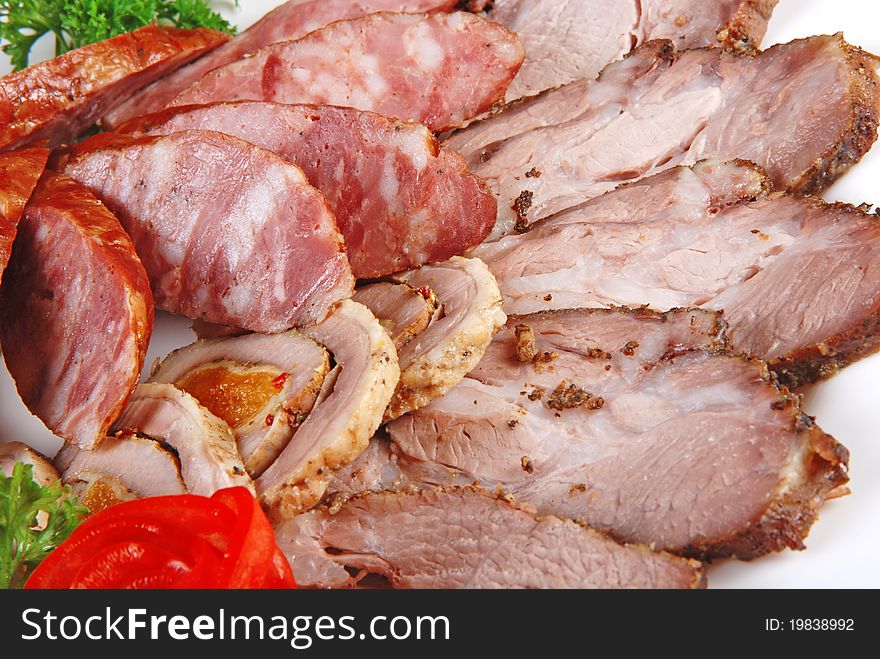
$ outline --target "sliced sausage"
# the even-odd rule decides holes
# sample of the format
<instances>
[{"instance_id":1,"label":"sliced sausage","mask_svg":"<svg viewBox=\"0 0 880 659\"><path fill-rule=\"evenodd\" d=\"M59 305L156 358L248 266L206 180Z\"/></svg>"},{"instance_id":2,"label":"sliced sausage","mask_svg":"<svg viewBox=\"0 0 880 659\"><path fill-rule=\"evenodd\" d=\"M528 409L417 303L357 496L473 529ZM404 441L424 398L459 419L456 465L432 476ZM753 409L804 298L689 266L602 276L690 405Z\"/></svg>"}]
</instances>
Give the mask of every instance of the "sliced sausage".
<instances>
[{"instance_id":1,"label":"sliced sausage","mask_svg":"<svg viewBox=\"0 0 880 659\"><path fill-rule=\"evenodd\" d=\"M10 257L19 222L24 212L26 205L44 170L49 154L48 149L34 148L15 152L0 154L0 279L5 270Z\"/></svg>"},{"instance_id":2,"label":"sliced sausage","mask_svg":"<svg viewBox=\"0 0 880 659\"><path fill-rule=\"evenodd\" d=\"M235 136L273 152L301 167L312 185L323 191L335 214L356 278L378 277L459 255L483 241L494 224L496 201L486 185L467 171L464 161L454 151L442 149L424 126L391 120L369 112L339 107L245 101L201 106L182 106L136 119L118 129L133 134L166 134L189 129L214 130Z\"/></svg>"},{"instance_id":3,"label":"sliced sausage","mask_svg":"<svg viewBox=\"0 0 880 659\"><path fill-rule=\"evenodd\" d=\"M132 138L128 136L99 135L71 150L63 167L66 174L86 185L116 213L131 236L149 274L158 306L171 312L206 321L264 332L275 332L322 319L334 303L351 295L353 280L336 222L322 194L308 183L300 169L277 156L231 136L209 131L186 131L163 137Z\"/></svg>"},{"instance_id":4,"label":"sliced sausage","mask_svg":"<svg viewBox=\"0 0 880 659\"><path fill-rule=\"evenodd\" d=\"M40 181L22 219L0 295L0 334L6 363L24 403L54 434L88 449L102 440L138 381L153 326L153 302L147 276L132 243L113 214L86 189L66 177L47 173Z\"/></svg>"},{"instance_id":5,"label":"sliced sausage","mask_svg":"<svg viewBox=\"0 0 880 659\"><path fill-rule=\"evenodd\" d=\"M149 85L114 108L103 118L102 123L111 128L133 117L162 109L180 93L214 69L239 59L270 44L299 38L334 21L357 18L366 14L379 11L426 12L439 10L450 11L459 3L455 0L292 0L279 6L246 30L207 55ZM481 10L486 1L475 2L472 11Z\"/></svg>"},{"instance_id":6,"label":"sliced sausage","mask_svg":"<svg viewBox=\"0 0 880 659\"><path fill-rule=\"evenodd\" d=\"M225 42L229 37L221 32L206 29L182 30L151 25L146 27L71 51L53 59L4 76L0 80L0 149L14 148L31 143L44 142L54 146L71 140L88 127L119 101L146 85Z\"/></svg>"},{"instance_id":7,"label":"sliced sausage","mask_svg":"<svg viewBox=\"0 0 880 659\"><path fill-rule=\"evenodd\" d=\"M437 14L404 14L387 12L331 24L296 41L273 44L244 59L220 67L180 94L170 105L201 104L213 101L247 99L295 103L314 103L349 106L372 111L385 116L422 123L436 133L462 125L500 101L522 62L525 54L515 34L497 24L467 13Z\"/></svg>"}]
</instances>

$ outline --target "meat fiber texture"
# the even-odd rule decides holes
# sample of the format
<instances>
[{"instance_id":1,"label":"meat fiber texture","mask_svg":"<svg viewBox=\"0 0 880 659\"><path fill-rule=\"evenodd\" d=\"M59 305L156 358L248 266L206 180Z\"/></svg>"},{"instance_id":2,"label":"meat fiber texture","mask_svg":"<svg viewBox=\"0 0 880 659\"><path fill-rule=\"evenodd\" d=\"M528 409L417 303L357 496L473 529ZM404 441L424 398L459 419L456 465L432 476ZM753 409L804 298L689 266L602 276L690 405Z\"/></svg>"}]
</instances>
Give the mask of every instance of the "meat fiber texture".
<instances>
[{"instance_id":1,"label":"meat fiber texture","mask_svg":"<svg viewBox=\"0 0 880 659\"><path fill-rule=\"evenodd\" d=\"M386 422L425 405L430 401L443 395L457 384L478 364L491 340L504 324L506 317L502 309L502 299L497 284L486 266L480 260L455 257L448 261L399 274L394 278L403 286L425 293L430 300L436 300L439 307L425 327L397 349L401 375L396 390L384 416ZM406 321L396 322L398 311L374 303L371 309L380 321L399 326Z\"/></svg>"},{"instance_id":2,"label":"meat fiber texture","mask_svg":"<svg viewBox=\"0 0 880 659\"><path fill-rule=\"evenodd\" d=\"M484 260L497 279L510 314L576 307L648 306L661 312L678 307L702 306L724 312L734 350L764 359L789 386L796 387L826 376L880 347L880 271L873 265L880 261L880 223L875 216L845 204L828 204L817 198L768 192L770 184L763 172L750 163L705 161L691 168L679 167L622 187L536 224L527 232L481 246L472 253Z\"/></svg>"},{"instance_id":3,"label":"meat fiber texture","mask_svg":"<svg viewBox=\"0 0 880 659\"><path fill-rule=\"evenodd\" d=\"M862 157L877 138L878 99L873 57L853 47L838 35L812 37L773 47L754 57L714 48L675 53L669 42L653 42L640 48L623 61L608 66L596 81L579 81L523 101L452 136L445 144L463 154L472 172L485 179L498 197L498 216L493 239L595 197L621 184L681 164L691 164L709 157L752 160L766 170L776 189L810 193L822 190Z\"/></svg>"},{"instance_id":4,"label":"meat fiber texture","mask_svg":"<svg viewBox=\"0 0 880 659\"><path fill-rule=\"evenodd\" d=\"M54 459L54 465L61 473L63 483L73 485L82 484L82 490L87 493L94 483L101 482L110 490L104 491L120 490L125 499L180 494L188 492L181 476L180 462L177 456L159 441L137 434L118 433L118 436L108 436L93 450L84 450L72 445L65 445Z\"/></svg>"},{"instance_id":5,"label":"meat fiber texture","mask_svg":"<svg viewBox=\"0 0 880 659\"><path fill-rule=\"evenodd\" d=\"M331 509L319 509L302 515L276 529L277 542L289 558L300 587L355 587L375 583L377 577L396 588L696 588L704 584L702 567L697 563L637 546L623 546L597 532L574 522L551 516L537 516L526 508L474 488L443 490L432 489L416 493L386 492L366 493Z\"/></svg>"},{"instance_id":6,"label":"meat fiber texture","mask_svg":"<svg viewBox=\"0 0 880 659\"><path fill-rule=\"evenodd\" d=\"M516 35L500 25L468 13L403 14L386 12L331 24L296 41L290 41L268 46L248 57L215 69L172 101L171 106L243 99L338 105L373 111L383 116L421 123L436 133L463 125L502 99L509 84L517 72L525 55Z\"/></svg>"},{"instance_id":7,"label":"meat fiber texture","mask_svg":"<svg viewBox=\"0 0 880 659\"><path fill-rule=\"evenodd\" d=\"M146 87L115 107L101 120L105 127L112 128L129 119L162 109L184 90L197 82L211 70L240 59L273 43L297 39L334 21L358 18L367 14L380 11L415 12L450 11L456 7L457 0L291 0L274 9L252 26L209 54Z\"/></svg>"},{"instance_id":8,"label":"meat fiber texture","mask_svg":"<svg viewBox=\"0 0 880 659\"><path fill-rule=\"evenodd\" d=\"M173 384L194 396L199 402L228 423L232 429L246 469L254 477L259 476L279 455L313 407L329 369L330 362L328 352L312 339L295 330L270 335L252 334L198 341L173 352L164 359L151 375L150 381Z\"/></svg>"},{"instance_id":9,"label":"meat fiber texture","mask_svg":"<svg viewBox=\"0 0 880 659\"><path fill-rule=\"evenodd\" d=\"M277 521L289 518L310 508L319 502L335 472L351 463L364 451L381 423L383 412L391 399L400 374L396 352L391 339L366 307L350 300L341 302L322 323L302 330L305 334L325 347L332 354L336 367L324 378L324 387L309 415L277 458L255 482L260 500L271 519Z\"/></svg>"},{"instance_id":10,"label":"meat fiber texture","mask_svg":"<svg viewBox=\"0 0 880 659\"><path fill-rule=\"evenodd\" d=\"M43 143L54 146L70 141L92 125L119 101L126 98L141 88L225 42L229 37L223 33L205 29L183 30L152 25L68 52L51 60L42 62L0 78L0 150L14 148L33 143Z\"/></svg>"},{"instance_id":11,"label":"meat fiber texture","mask_svg":"<svg viewBox=\"0 0 880 659\"><path fill-rule=\"evenodd\" d=\"M117 432L130 435L143 435L160 441L178 456L182 479L188 492L209 497L222 488L239 486L254 490L252 483L246 472L232 432L227 423L213 414L187 393L169 384L149 383L138 386L114 426Z\"/></svg>"},{"instance_id":12,"label":"meat fiber texture","mask_svg":"<svg viewBox=\"0 0 880 659\"><path fill-rule=\"evenodd\" d=\"M157 305L168 311L218 324L271 333L321 320L337 301L350 297L354 282L335 220L322 194L308 183L301 170L278 156L237 138L211 131L187 131L161 137L135 138L110 134L99 135L70 149L61 164L66 174L86 185L115 212L132 239L150 276Z\"/></svg>"},{"instance_id":13,"label":"meat fiber texture","mask_svg":"<svg viewBox=\"0 0 880 659\"><path fill-rule=\"evenodd\" d=\"M763 363L730 356L723 337L723 325L714 313L702 311L655 312L595 309L548 312L510 318L506 329L495 338L480 363L459 386L427 406L388 425L397 484L454 486L478 481L489 490L497 488L541 512L581 520L623 542L634 542L690 556L749 558L788 547L800 548L822 502L846 481L847 451L802 412L799 398L776 384ZM392 464L362 469L361 473L392 477Z\"/></svg>"},{"instance_id":14,"label":"meat fiber texture","mask_svg":"<svg viewBox=\"0 0 880 659\"><path fill-rule=\"evenodd\" d=\"M365 111L339 107L242 101L201 106L184 106L141 117L119 127L119 131L137 135L161 135L189 129L207 129L233 135L275 153L302 168L310 183L324 193L335 215L355 277L367 278L383 276L452 257L478 245L493 228L496 211L494 195L480 179L469 173L463 160L453 151L441 148L428 130L421 125L396 121Z\"/></svg>"},{"instance_id":15,"label":"meat fiber texture","mask_svg":"<svg viewBox=\"0 0 880 659\"><path fill-rule=\"evenodd\" d=\"M749 52L759 47L777 0L651 0L631 1L611 0L495 0L487 10L487 16L517 33L526 51L526 61L506 93L507 102L581 79L594 79L604 66L623 57L634 47L654 39L669 39L680 50L718 45Z\"/></svg>"},{"instance_id":16,"label":"meat fiber texture","mask_svg":"<svg viewBox=\"0 0 880 659\"><path fill-rule=\"evenodd\" d=\"M43 172L49 156L49 150L40 148L33 148L16 152L0 153L0 277L1 279L11 255L13 243L17 233L18 225L27 204Z\"/></svg>"},{"instance_id":17,"label":"meat fiber texture","mask_svg":"<svg viewBox=\"0 0 880 659\"><path fill-rule=\"evenodd\" d=\"M68 178L54 174L43 176L24 214L0 294L0 337L6 362L23 402L51 431L68 442L87 449L99 444L120 412L140 376L153 325L154 309L147 275L130 240L113 214L83 187Z\"/></svg>"}]
</instances>

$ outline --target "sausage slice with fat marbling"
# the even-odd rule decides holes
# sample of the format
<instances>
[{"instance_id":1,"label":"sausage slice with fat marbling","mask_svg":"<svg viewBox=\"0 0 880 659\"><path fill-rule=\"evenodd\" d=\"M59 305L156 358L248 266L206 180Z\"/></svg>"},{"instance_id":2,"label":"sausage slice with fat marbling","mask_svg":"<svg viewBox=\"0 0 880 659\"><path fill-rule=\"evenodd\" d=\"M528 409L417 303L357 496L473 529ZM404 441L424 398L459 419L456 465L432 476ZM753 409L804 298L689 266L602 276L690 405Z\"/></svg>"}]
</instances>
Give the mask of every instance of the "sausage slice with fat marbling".
<instances>
[{"instance_id":1,"label":"sausage slice with fat marbling","mask_svg":"<svg viewBox=\"0 0 880 659\"><path fill-rule=\"evenodd\" d=\"M71 140L95 123L107 110L142 87L224 43L229 37L221 32L206 29L182 30L152 25L77 49L55 58L7 75L0 78L0 149L8 149L43 141L53 147Z\"/></svg>"},{"instance_id":2,"label":"sausage slice with fat marbling","mask_svg":"<svg viewBox=\"0 0 880 659\"><path fill-rule=\"evenodd\" d=\"M298 40L270 45L249 57L216 69L182 93L169 105L203 104L208 102L247 99L294 103L315 103L349 106L376 112L384 116L423 123L435 133L465 124L503 98L507 88L523 61L524 53L516 35L500 25L468 13L407 14L388 12L369 15L360 19L335 22Z\"/></svg>"},{"instance_id":3,"label":"sausage slice with fat marbling","mask_svg":"<svg viewBox=\"0 0 880 659\"><path fill-rule=\"evenodd\" d=\"M57 435L84 448L92 448L102 440L138 381L153 326L153 301L145 271L130 240L113 214L84 188L68 178L51 173L42 178L22 218L10 263L3 280L0 331L6 363L25 405Z\"/></svg>"},{"instance_id":4,"label":"sausage slice with fat marbling","mask_svg":"<svg viewBox=\"0 0 880 659\"><path fill-rule=\"evenodd\" d=\"M462 158L452 150L442 149L428 130L421 125L391 120L371 112L335 106L293 105L254 101L176 107L127 122L118 131L138 135L162 135L190 129L214 130L238 137L275 153L302 168L310 183L325 193L339 225L356 278L378 277L450 258L479 244L493 227L496 209L494 196L480 179L469 173Z\"/></svg>"},{"instance_id":5,"label":"sausage slice with fat marbling","mask_svg":"<svg viewBox=\"0 0 880 659\"><path fill-rule=\"evenodd\" d=\"M71 149L63 164L65 173L88 187L115 212L130 235L150 275L157 304L165 310L201 320L263 332L275 332L321 320L334 303L351 295L353 279L335 219L322 194L308 183L300 169L276 155L234 137L211 131L186 131L163 137L132 138L128 136L100 135Z\"/></svg>"}]
</instances>

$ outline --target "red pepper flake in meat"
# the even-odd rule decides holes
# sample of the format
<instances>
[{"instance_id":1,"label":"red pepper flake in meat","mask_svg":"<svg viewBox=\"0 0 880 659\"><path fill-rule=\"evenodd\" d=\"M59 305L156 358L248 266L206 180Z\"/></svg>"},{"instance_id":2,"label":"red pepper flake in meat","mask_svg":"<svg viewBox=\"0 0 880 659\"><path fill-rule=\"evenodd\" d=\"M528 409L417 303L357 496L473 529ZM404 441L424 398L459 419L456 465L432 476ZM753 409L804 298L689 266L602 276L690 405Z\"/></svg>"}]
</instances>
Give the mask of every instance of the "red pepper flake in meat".
<instances>
[{"instance_id":1,"label":"red pepper flake in meat","mask_svg":"<svg viewBox=\"0 0 880 659\"><path fill-rule=\"evenodd\" d=\"M282 373L272 380L272 384L276 389L281 390L284 386L286 382L289 377L289 373Z\"/></svg>"},{"instance_id":2,"label":"red pepper flake in meat","mask_svg":"<svg viewBox=\"0 0 880 659\"><path fill-rule=\"evenodd\" d=\"M268 414L265 419L265 424L270 427L274 422L275 418L273 414Z\"/></svg>"}]
</instances>

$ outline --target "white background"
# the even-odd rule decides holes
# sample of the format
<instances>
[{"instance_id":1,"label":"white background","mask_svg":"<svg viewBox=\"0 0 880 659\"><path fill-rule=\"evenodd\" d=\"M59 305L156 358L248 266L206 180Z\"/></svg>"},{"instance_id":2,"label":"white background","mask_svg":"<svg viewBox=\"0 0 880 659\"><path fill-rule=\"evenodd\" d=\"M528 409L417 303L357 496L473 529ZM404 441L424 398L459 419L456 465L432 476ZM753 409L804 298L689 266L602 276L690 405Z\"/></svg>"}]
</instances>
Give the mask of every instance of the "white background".
<instances>
[{"instance_id":1,"label":"white background","mask_svg":"<svg viewBox=\"0 0 880 659\"><path fill-rule=\"evenodd\" d=\"M853 365L832 380L816 386L806 393L807 409L827 432L831 433L851 450L851 495L827 504L807 541L807 552L785 552L746 563L731 561L714 565L709 572L710 587L880 587L880 447L877 415L880 410L880 354ZM764 46L816 34L842 31L850 42L880 55L880 3L873 0L781 0L774 14ZM23 440L50 454L60 444L23 406L4 367L0 371L0 440ZM876 147L863 161L825 194L826 199L858 203L865 201L880 203L880 147ZM192 340L188 321L159 312L147 363ZM242 0L240 9L223 9L224 14L244 29L282 0ZM50 57L53 46L47 41L38 44L37 57ZM0 73L8 72L8 61L0 56ZM84 309L82 322L88 322L88 311Z\"/></svg>"}]
</instances>

